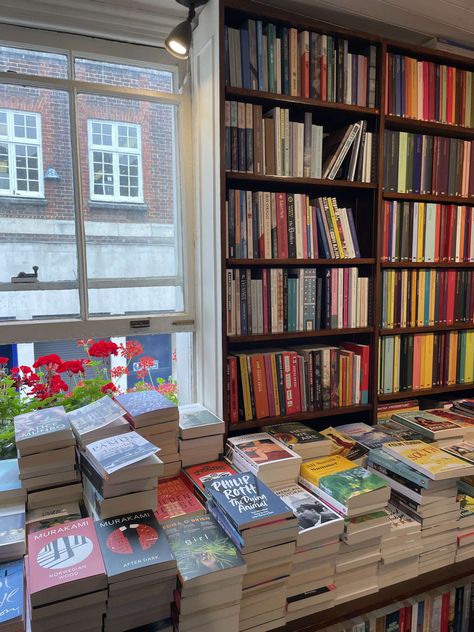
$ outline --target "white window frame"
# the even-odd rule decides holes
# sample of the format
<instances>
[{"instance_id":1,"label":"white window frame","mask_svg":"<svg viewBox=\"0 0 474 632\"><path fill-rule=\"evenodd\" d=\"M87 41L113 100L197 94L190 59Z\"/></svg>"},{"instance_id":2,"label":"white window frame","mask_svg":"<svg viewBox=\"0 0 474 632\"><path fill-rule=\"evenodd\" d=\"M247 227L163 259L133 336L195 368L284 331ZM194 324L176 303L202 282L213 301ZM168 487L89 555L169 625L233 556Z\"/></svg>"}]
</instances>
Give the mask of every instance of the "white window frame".
<instances>
[{"instance_id":1,"label":"white window frame","mask_svg":"<svg viewBox=\"0 0 474 632\"><path fill-rule=\"evenodd\" d=\"M141 125L122 121L116 121L97 119L88 119L88 148L89 170L89 187L90 199L96 201L123 203L143 203L143 184L141 130ZM112 154L113 173L114 184L113 182L114 194L112 195L94 193L94 164L93 155L95 151L106 152ZM121 155L133 155L138 157L138 196L124 196L120 194L120 180L119 159ZM112 126L112 145L97 145L93 143L93 133L92 128L93 124L107 124ZM125 126L136 129L137 133L137 148L128 148L120 147L118 141L118 130L119 126Z\"/></svg>"},{"instance_id":2,"label":"white window frame","mask_svg":"<svg viewBox=\"0 0 474 632\"><path fill-rule=\"evenodd\" d=\"M42 152L42 141L41 114L36 112L25 110L17 110L5 108L0 108L0 113L6 114L7 120L7 135L0 135L0 143L7 145L8 158L9 178L10 185L8 189L0 189L0 196L32 198L44 198L44 182ZM33 146L37 148L38 170L38 191L25 191L18 189L18 180L16 158L17 145ZM37 138L35 139L16 137L14 129L15 129L14 120L15 115L28 116L35 117Z\"/></svg>"}]
</instances>

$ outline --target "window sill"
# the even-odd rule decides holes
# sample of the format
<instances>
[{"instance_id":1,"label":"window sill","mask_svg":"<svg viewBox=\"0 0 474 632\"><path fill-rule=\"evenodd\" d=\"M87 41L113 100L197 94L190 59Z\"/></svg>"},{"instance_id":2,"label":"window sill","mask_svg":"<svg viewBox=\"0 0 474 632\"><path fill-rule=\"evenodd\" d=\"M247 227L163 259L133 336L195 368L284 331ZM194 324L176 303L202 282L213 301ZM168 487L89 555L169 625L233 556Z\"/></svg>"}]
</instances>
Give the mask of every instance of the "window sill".
<instances>
[{"instance_id":1,"label":"window sill","mask_svg":"<svg viewBox=\"0 0 474 632\"><path fill-rule=\"evenodd\" d=\"M13 205L27 205L31 207L46 208L48 203L45 198L32 197L22 196L0 196L0 206Z\"/></svg>"},{"instance_id":2,"label":"window sill","mask_svg":"<svg viewBox=\"0 0 474 632\"><path fill-rule=\"evenodd\" d=\"M94 200L89 200L88 205L90 210L106 210L110 211L115 210L125 211L140 212L146 212L148 209L148 205L145 203L136 203L113 201L102 202Z\"/></svg>"}]
</instances>

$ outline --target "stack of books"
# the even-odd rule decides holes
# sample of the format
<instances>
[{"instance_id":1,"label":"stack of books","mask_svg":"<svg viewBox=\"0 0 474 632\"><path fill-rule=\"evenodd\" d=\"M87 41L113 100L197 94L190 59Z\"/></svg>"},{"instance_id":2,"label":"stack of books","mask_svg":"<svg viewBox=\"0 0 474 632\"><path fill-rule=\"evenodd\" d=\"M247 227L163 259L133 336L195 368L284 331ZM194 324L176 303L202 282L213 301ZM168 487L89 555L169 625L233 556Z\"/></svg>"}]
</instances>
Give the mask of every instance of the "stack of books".
<instances>
[{"instance_id":1,"label":"stack of books","mask_svg":"<svg viewBox=\"0 0 474 632\"><path fill-rule=\"evenodd\" d=\"M250 471L254 474L263 482L270 486L289 484L297 481L302 460L300 456L278 441L267 432L258 433L228 438L227 443L226 457L235 468L242 472Z\"/></svg>"},{"instance_id":2,"label":"stack of books","mask_svg":"<svg viewBox=\"0 0 474 632\"><path fill-rule=\"evenodd\" d=\"M178 477L161 480L157 491L158 493L156 517L161 524L168 520L184 516L190 517L196 515L202 515L206 512L204 507L190 488L189 483L185 481L184 474Z\"/></svg>"},{"instance_id":3,"label":"stack of books","mask_svg":"<svg viewBox=\"0 0 474 632\"><path fill-rule=\"evenodd\" d=\"M320 431L325 438L331 439L332 447L331 455L339 455L344 457L358 465L365 466L367 459L368 450L359 443L346 435L342 434L339 430L331 426Z\"/></svg>"},{"instance_id":4,"label":"stack of books","mask_svg":"<svg viewBox=\"0 0 474 632\"><path fill-rule=\"evenodd\" d=\"M253 630L258 626L280 627L285 621L286 597L284 589L290 574L298 527L292 511L277 495L250 472L243 472L236 475L207 482L205 486L210 498L207 504L208 510L225 531L243 555L247 566L247 571L243 579L243 588L240 612L240 630Z\"/></svg>"},{"instance_id":5,"label":"stack of books","mask_svg":"<svg viewBox=\"0 0 474 632\"><path fill-rule=\"evenodd\" d=\"M432 444L427 444L421 441L387 442L382 447L382 455L370 453L369 459L377 466L372 466L392 487L391 503L420 524L421 528L423 551L420 555L419 566L419 573L428 572L454 562L456 551L460 505L457 499L457 477L474 474L474 466L444 451ZM385 459L386 475L381 470L384 466L376 463L383 463L386 455L392 459Z\"/></svg>"},{"instance_id":6,"label":"stack of books","mask_svg":"<svg viewBox=\"0 0 474 632\"><path fill-rule=\"evenodd\" d=\"M79 503L74 502L36 509L28 511L26 515L26 532L28 534L63 524L63 523L80 519L82 515L81 509Z\"/></svg>"},{"instance_id":7,"label":"stack of books","mask_svg":"<svg viewBox=\"0 0 474 632\"><path fill-rule=\"evenodd\" d=\"M107 580L102 556L93 523L90 518L83 518L41 531L32 533L28 537L28 555L26 563L29 616L31 623L31 632L63 632L68 629L78 632L94 632L102 629L103 616L106 610L107 588Z\"/></svg>"},{"instance_id":8,"label":"stack of books","mask_svg":"<svg viewBox=\"0 0 474 632\"><path fill-rule=\"evenodd\" d=\"M120 632L130 630L131 626L144 625L170 618L170 607L176 582L177 564L166 537L152 510L145 510L140 512L116 516L106 520L95 522L95 527L106 569L108 584L108 594L106 615L104 621L104 632Z\"/></svg>"},{"instance_id":9,"label":"stack of books","mask_svg":"<svg viewBox=\"0 0 474 632\"><path fill-rule=\"evenodd\" d=\"M206 482L228 476L232 476L237 473L237 469L233 468L227 461L222 459L222 460L213 461L184 468L182 472L183 480L189 487L195 496L205 505L210 498L205 488Z\"/></svg>"},{"instance_id":10,"label":"stack of books","mask_svg":"<svg viewBox=\"0 0 474 632\"><path fill-rule=\"evenodd\" d=\"M24 558L0 564L0 575L2 582L0 592L0 600L3 605L0 611L0 629L3 632L24 632L26 623L25 610L24 579Z\"/></svg>"},{"instance_id":11,"label":"stack of books","mask_svg":"<svg viewBox=\"0 0 474 632\"><path fill-rule=\"evenodd\" d=\"M382 537L381 552L381 558L378 569L378 581L380 589L390 585L416 577L418 573L419 554L423 552L421 537L421 524L396 507L389 504L388 513L391 525L390 532Z\"/></svg>"},{"instance_id":12,"label":"stack of books","mask_svg":"<svg viewBox=\"0 0 474 632\"><path fill-rule=\"evenodd\" d=\"M160 449L135 432L131 432L110 437L88 444L81 456L81 468L84 475L84 502L90 516L96 520L108 518L125 513L138 512L147 508L157 510L157 498L156 489L159 477L162 473L164 463L155 455Z\"/></svg>"},{"instance_id":13,"label":"stack of books","mask_svg":"<svg viewBox=\"0 0 474 632\"><path fill-rule=\"evenodd\" d=\"M474 497L464 494L458 494L458 500L460 503L460 516L458 524L457 546L455 562L456 562L468 559L474 556Z\"/></svg>"},{"instance_id":14,"label":"stack of books","mask_svg":"<svg viewBox=\"0 0 474 632\"><path fill-rule=\"evenodd\" d=\"M335 594L334 576L335 572L335 557L340 547L340 537L344 529L344 519L325 503L299 485L293 485L288 487L277 487L273 490L293 512L298 522L298 531L291 573L287 585L287 621L318 612L332 606Z\"/></svg>"},{"instance_id":15,"label":"stack of books","mask_svg":"<svg viewBox=\"0 0 474 632\"><path fill-rule=\"evenodd\" d=\"M204 407L198 404L179 407L179 447L182 466L184 467L208 461L213 461L219 458L223 451L223 436L225 432L225 425L223 421Z\"/></svg>"},{"instance_id":16,"label":"stack of books","mask_svg":"<svg viewBox=\"0 0 474 632\"><path fill-rule=\"evenodd\" d=\"M397 422L419 434L423 441L428 441L435 442L440 447L453 443L471 435L474 429L474 425L468 420L459 415L442 409L434 409L432 410L426 410L410 412L401 411L392 415L392 420Z\"/></svg>"},{"instance_id":17,"label":"stack of books","mask_svg":"<svg viewBox=\"0 0 474 632\"><path fill-rule=\"evenodd\" d=\"M17 459L0 460L0 531L1 535L0 544L0 561L4 562L15 560L25 554L26 550L25 529L25 513L26 491L21 484Z\"/></svg>"},{"instance_id":18,"label":"stack of books","mask_svg":"<svg viewBox=\"0 0 474 632\"><path fill-rule=\"evenodd\" d=\"M239 632L239 618L243 576L246 570L245 562L234 544L208 514L202 516L186 517L165 522L163 528L178 564L178 580L172 605L172 618L175 629L184 632Z\"/></svg>"},{"instance_id":19,"label":"stack of books","mask_svg":"<svg viewBox=\"0 0 474 632\"><path fill-rule=\"evenodd\" d=\"M126 421L124 410L108 396L104 397L89 404L68 413L68 417L79 447L83 450L87 444L103 438L120 434L130 431L130 424Z\"/></svg>"},{"instance_id":20,"label":"stack of books","mask_svg":"<svg viewBox=\"0 0 474 632\"><path fill-rule=\"evenodd\" d=\"M35 411L16 416L14 420L16 446L18 453L18 462L22 486L28 491L28 508L35 508L63 502L71 502L80 500L82 494L81 477L76 467L75 444L75 438L67 415L63 407L59 406Z\"/></svg>"},{"instance_id":21,"label":"stack of books","mask_svg":"<svg viewBox=\"0 0 474 632\"><path fill-rule=\"evenodd\" d=\"M332 441L308 426L300 422L290 422L263 427L263 430L275 438L301 457L303 461L330 455L332 452L333 446Z\"/></svg>"},{"instance_id":22,"label":"stack of books","mask_svg":"<svg viewBox=\"0 0 474 632\"><path fill-rule=\"evenodd\" d=\"M117 395L115 399L126 410L126 417L135 431L152 443L160 448L160 458L164 464L160 478L165 478L177 476L181 468L181 464L178 445L179 419L178 407L173 403L155 390L145 390Z\"/></svg>"},{"instance_id":23,"label":"stack of books","mask_svg":"<svg viewBox=\"0 0 474 632\"><path fill-rule=\"evenodd\" d=\"M336 590L335 605L378 591L377 575L378 563L381 558L381 537L390 530L390 522L385 510L390 496L390 489L383 479L339 455L334 455L303 463L299 480L301 484L312 492L345 518L344 532L340 549L336 556L335 578Z\"/></svg>"}]
</instances>

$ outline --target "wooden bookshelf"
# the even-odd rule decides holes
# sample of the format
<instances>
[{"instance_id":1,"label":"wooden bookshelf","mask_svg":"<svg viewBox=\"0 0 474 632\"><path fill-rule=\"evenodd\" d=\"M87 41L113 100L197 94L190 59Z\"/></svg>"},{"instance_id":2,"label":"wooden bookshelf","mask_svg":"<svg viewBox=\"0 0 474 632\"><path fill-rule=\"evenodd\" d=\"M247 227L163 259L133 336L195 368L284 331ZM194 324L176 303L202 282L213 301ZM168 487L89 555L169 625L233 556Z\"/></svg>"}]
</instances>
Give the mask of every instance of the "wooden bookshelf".
<instances>
[{"instance_id":1,"label":"wooden bookshelf","mask_svg":"<svg viewBox=\"0 0 474 632\"><path fill-rule=\"evenodd\" d=\"M245 336L228 336L228 341L229 345L234 344L240 344L277 341L286 340L309 340L317 338L331 337L373 333L374 327L362 327L358 328L324 329L305 331L264 334L257 334Z\"/></svg>"},{"instance_id":2,"label":"wooden bookshelf","mask_svg":"<svg viewBox=\"0 0 474 632\"><path fill-rule=\"evenodd\" d=\"M378 401L385 402L395 400L416 398L419 397L435 395L454 392L469 391L474 392L474 383L470 383L468 384L458 384L437 386L427 389L410 390L400 391L395 393L383 394L378 394Z\"/></svg>"},{"instance_id":3,"label":"wooden bookshelf","mask_svg":"<svg viewBox=\"0 0 474 632\"><path fill-rule=\"evenodd\" d=\"M428 326L404 327L399 327L380 329L379 332L379 336L383 336L403 334L424 333L447 331L459 331L473 329L474 327L474 323L466 323L441 324Z\"/></svg>"},{"instance_id":4,"label":"wooden bookshelf","mask_svg":"<svg viewBox=\"0 0 474 632\"><path fill-rule=\"evenodd\" d=\"M264 175L241 172L232 172L226 172L226 177L228 182L240 184L238 185L257 183L264 186L272 185L280 188L290 186L295 186L301 189L315 188L337 190L337 189L352 190L362 189L367 190L374 190L378 187L375 183L371 183L343 180L335 180L297 177L288 176Z\"/></svg>"},{"instance_id":5,"label":"wooden bookshelf","mask_svg":"<svg viewBox=\"0 0 474 632\"><path fill-rule=\"evenodd\" d=\"M383 199L388 200L403 200L419 202L430 202L444 204L469 205L474 205L474 198L472 197L455 196L431 194L405 193L383 191Z\"/></svg>"},{"instance_id":6,"label":"wooden bookshelf","mask_svg":"<svg viewBox=\"0 0 474 632\"><path fill-rule=\"evenodd\" d=\"M423 133L444 136L450 136L467 140L474 140L474 129L469 127L464 127L460 125L450 125L441 123L391 115L385 115L385 123L387 128L402 131L412 131L418 133Z\"/></svg>"},{"instance_id":7,"label":"wooden bookshelf","mask_svg":"<svg viewBox=\"0 0 474 632\"><path fill-rule=\"evenodd\" d=\"M375 264L375 258L335 259L260 259L227 259L227 267L279 267L283 266L288 267L293 266L302 267L319 266L323 267L332 266L363 266Z\"/></svg>"},{"instance_id":8,"label":"wooden bookshelf","mask_svg":"<svg viewBox=\"0 0 474 632\"><path fill-rule=\"evenodd\" d=\"M400 268L404 269L409 268L431 268L429 269L438 268L470 268L474 267L474 262L455 262L451 261L433 262L415 262L411 261L403 262L390 262L384 261L380 263L382 268Z\"/></svg>"}]
</instances>

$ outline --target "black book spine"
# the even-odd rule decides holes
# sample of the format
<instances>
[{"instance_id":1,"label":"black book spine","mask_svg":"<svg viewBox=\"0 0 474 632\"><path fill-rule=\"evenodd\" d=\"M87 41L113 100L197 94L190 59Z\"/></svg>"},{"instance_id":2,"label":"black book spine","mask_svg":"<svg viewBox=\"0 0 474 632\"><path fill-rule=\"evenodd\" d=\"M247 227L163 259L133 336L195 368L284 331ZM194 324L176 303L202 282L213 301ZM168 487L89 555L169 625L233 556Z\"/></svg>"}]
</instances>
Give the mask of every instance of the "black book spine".
<instances>
[{"instance_id":1,"label":"black book spine","mask_svg":"<svg viewBox=\"0 0 474 632\"><path fill-rule=\"evenodd\" d=\"M283 269L283 328L284 332L288 332L288 269Z\"/></svg>"},{"instance_id":2,"label":"black book spine","mask_svg":"<svg viewBox=\"0 0 474 632\"><path fill-rule=\"evenodd\" d=\"M293 194L288 194L287 197L288 228L288 254L289 258L296 258L296 244L295 221L295 203Z\"/></svg>"},{"instance_id":3,"label":"black book spine","mask_svg":"<svg viewBox=\"0 0 474 632\"><path fill-rule=\"evenodd\" d=\"M281 353L277 353L275 356L277 370L278 388L278 393L280 405L280 411L282 416L286 416L285 384L284 386L284 373L282 357Z\"/></svg>"}]
</instances>

